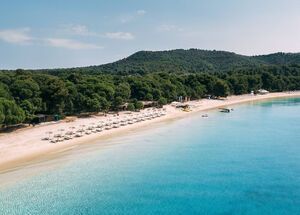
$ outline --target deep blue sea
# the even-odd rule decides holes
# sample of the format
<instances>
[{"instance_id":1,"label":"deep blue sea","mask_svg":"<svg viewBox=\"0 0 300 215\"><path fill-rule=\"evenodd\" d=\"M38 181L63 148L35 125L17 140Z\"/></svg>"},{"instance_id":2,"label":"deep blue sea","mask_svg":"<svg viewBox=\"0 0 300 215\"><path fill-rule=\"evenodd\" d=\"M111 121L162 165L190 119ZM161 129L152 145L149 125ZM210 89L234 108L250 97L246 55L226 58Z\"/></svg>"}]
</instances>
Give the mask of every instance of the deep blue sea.
<instances>
[{"instance_id":1,"label":"deep blue sea","mask_svg":"<svg viewBox=\"0 0 300 215\"><path fill-rule=\"evenodd\" d=\"M36 163L12 172L0 174L0 214L36 215L117 214L159 214L174 215L178 214L225 215L300 215L300 98L296 99L283 99L233 106L234 112L227 114L214 110L208 112L209 118L202 118L200 113L191 115L183 119L157 123L137 131L132 131L119 137L106 140L100 140L96 143L83 145L54 158Z\"/></svg>"}]
</instances>

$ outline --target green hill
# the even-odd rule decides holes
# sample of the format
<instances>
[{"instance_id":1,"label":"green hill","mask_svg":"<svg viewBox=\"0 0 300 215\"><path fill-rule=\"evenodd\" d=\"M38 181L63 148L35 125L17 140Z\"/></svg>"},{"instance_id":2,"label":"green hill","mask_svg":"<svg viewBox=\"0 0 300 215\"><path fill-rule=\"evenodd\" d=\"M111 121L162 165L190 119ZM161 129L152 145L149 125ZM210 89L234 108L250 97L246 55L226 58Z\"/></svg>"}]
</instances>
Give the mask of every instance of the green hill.
<instances>
[{"instance_id":1,"label":"green hill","mask_svg":"<svg viewBox=\"0 0 300 215\"><path fill-rule=\"evenodd\" d=\"M252 57L252 59L263 62L264 63L275 65L285 65L296 64L300 64L300 53L285 53L279 52L281 53L275 53L273 54L256 56Z\"/></svg>"},{"instance_id":2,"label":"green hill","mask_svg":"<svg viewBox=\"0 0 300 215\"><path fill-rule=\"evenodd\" d=\"M179 50L163 51L140 51L128 57L113 63L97 66L89 67L96 70L104 72L138 73L161 72L189 72L193 73L198 72L215 72L227 70L232 68L255 67L264 64L261 61L254 58L236 54L231 52L219 51L213 51L193 49L186 50L178 49Z\"/></svg>"},{"instance_id":3,"label":"green hill","mask_svg":"<svg viewBox=\"0 0 300 215\"><path fill-rule=\"evenodd\" d=\"M127 74L138 73L161 72L188 72L192 73L203 72L221 72L236 69L254 68L256 67L272 65L279 65L300 64L300 54L278 53L268 55L252 56L246 56L224 51L213 51L194 49L185 50L181 49L166 51L140 51L128 57L113 63L90 67L88 68L99 72L118 73L123 73Z\"/></svg>"},{"instance_id":4,"label":"green hill","mask_svg":"<svg viewBox=\"0 0 300 215\"><path fill-rule=\"evenodd\" d=\"M54 75L60 75L63 73L67 73L78 72L84 74L119 74L123 75L134 74L144 74L161 72L174 73L220 73L237 70L246 71L250 71L254 69L261 69L265 67L276 66L293 66L300 67L300 53L276 53L267 55L249 56L241 55L231 52L210 50L190 49L186 50L182 49L175 49L177 50L161 51L139 51L125 58L112 63L100 65L84 67L60 69L52 69L38 70L36 71L47 73Z\"/></svg>"}]
</instances>

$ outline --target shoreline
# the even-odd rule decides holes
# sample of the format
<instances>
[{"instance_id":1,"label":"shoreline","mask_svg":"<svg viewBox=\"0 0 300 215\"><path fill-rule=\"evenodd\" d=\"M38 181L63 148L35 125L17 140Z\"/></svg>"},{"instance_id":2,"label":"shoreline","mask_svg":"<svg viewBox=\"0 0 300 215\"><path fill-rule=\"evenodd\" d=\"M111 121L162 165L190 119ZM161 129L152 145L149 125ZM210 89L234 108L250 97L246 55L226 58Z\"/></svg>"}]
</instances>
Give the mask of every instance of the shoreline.
<instances>
[{"instance_id":1,"label":"shoreline","mask_svg":"<svg viewBox=\"0 0 300 215\"><path fill-rule=\"evenodd\" d=\"M85 123L89 124L106 118L102 116L95 116L88 118L77 119L75 122L68 122L62 121L57 123L43 124L35 127L18 130L11 133L0 135L0 173L10 172L36 162L40 161L71 149L79 145L88 144L92 144L96 141L106 140L123 134L131 130L135 130L155 123L169 120L182 118L193 114L223 107L245 103L281 98L300 97L300 91L294 92L271 93L264 95L251 95L231 96L224 100L212 100L204 99L187 102L191 107L192 112L185 112L170 105L166 105L167 115L147 121L145 121L110 130L107 130L100 133L96 133L78 138L54 144L47 141L42 141L41 139L47 131L51 130L66 129L71 126L78 126ZM120 117L126 117L131 116L124 113L121 113Z\"/></svg>"}]
</instances>

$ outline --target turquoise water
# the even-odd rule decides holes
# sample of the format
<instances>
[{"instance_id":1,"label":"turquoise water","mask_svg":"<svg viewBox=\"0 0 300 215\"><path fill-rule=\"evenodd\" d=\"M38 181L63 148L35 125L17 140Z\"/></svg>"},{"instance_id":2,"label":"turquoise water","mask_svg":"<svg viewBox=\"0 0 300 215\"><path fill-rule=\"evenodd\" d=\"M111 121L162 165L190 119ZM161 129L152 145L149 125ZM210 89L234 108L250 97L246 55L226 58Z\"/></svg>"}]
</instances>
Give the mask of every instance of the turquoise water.
<instances>
[{"instance_id":1,"label":"turquoise water","mask_svg":"<svg viewBox=\"0 0 300 215\"><path fill-rule=\"evenodd\" d=\"M180 120L156 124L149 128L139 132L133 131L123 137L109 140L104 149L100 147L103 143L87 145L75 149L61 157L48 161L44 161L17 171L0 175L0 181L11 181L0 187L0 214L102 214L210 214L225 215L230 214L259 215L300 214L300 99L284 99L236 106L234 112L227 114L211 111L208 118L202 118L200 114Z\"/></svg>"}]
</instances>

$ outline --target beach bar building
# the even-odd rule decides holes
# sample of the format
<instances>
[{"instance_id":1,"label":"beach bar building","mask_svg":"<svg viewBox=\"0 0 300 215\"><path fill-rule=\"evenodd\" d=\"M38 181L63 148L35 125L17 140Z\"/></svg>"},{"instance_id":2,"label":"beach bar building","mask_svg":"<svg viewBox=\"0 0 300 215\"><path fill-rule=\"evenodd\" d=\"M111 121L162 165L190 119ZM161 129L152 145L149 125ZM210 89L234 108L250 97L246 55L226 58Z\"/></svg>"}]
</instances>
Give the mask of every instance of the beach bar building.
<instances>
[{"instance_id":1,"label":"beach bar building","mask_svg":"<svg viewBox=\"0 0 300 215\"><path fill-rule=\"evenodd\" d=\"M257 94L262 95L268 94L270 92L264 89L259 89L257 92Z\"/></svg>"},{"instance_id":2,"label":"beach bar building","mask_svg":"<svg viewBox=\"0 0 300 215\"><path fill-rule=\"evenodd\" d=\"M157 102L155 101L142 101L143 107L146 108L153 107L157 106Z\"/></svg>"}]
</instances>

